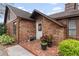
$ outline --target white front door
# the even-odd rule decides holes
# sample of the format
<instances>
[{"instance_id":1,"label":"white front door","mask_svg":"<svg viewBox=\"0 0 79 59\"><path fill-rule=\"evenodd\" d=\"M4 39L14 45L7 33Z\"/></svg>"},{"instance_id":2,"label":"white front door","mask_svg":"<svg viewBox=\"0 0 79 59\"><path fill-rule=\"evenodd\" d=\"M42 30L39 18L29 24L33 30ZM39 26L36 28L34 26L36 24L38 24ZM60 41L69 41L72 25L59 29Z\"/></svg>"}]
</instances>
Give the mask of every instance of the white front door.
<instances>
[{"instance_id":1,"label":"white front door","mask_svg":"<svg viewBox=\"0 0 79 59\"><path fill-rule=\"evenodd\" d=\"M42 36L42 24L38 22L36 22L36 39L40 39Z\"/></svg>"}]
</instances>

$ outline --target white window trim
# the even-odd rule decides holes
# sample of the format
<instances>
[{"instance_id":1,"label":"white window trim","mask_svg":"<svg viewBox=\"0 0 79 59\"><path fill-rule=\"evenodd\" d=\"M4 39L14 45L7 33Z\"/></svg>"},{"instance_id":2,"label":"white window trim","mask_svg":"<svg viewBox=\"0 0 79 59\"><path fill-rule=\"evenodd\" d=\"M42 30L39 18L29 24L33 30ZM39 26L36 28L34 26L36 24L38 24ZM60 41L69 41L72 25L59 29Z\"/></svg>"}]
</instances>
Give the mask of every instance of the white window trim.
<instances>
[{"instance_id":1,"label":"white window trim","mask_svg":"<svg viewBox=\"0 0 79 59\"><path fill-rule=\"evenodd\" d=\"M76 25L76 20L74 19L70 19L68 25L69 35L68 33L69 37L76 37ZM74 20L75 23L71 22L71 24L70 23L69 25L70 21L73 21ZM72 32L73 33L71 30L73 30L73 32L74 30L74 34L69 33ZM70 29L70 26L75 26L75 27L71 27ZM70 25L73 24L75 24L75 25Z\"/></svg>"}]
</instances>

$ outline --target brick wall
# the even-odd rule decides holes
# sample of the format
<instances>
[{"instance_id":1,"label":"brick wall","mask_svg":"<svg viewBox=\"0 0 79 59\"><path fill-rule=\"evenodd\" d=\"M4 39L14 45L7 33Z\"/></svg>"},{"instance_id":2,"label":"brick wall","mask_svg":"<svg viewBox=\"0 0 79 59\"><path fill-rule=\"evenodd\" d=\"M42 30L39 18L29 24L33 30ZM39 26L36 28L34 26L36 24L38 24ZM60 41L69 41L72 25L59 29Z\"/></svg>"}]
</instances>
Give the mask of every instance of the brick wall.
<instances>
[{"instance_id":1,"label":"brick wall","mask_svg":"<svg viewBox=\"0 0 79 59\"><path fill-rule=\"evenodd\" d=\"M19 25L19 41L20 43L27 42L28 41L30 36L35 35L36 30L34 29L36 29L35 26L36 28L35 22L31 21L28 21L26 18L25 20L21 19Z\"/></svg>"},{"instance_id":2,"label":"brick wall","mask_svg":"<svg viewBox=\"0 0 79 59\"><path fill-rule=\"evenodd\" d=\"M78 4L76 3L68 3L66 4L65 5L65 11L69 11L78 10Z\"/></svg>"},{"instance_id":3,"label":"brick wall","mask_svg":"<svg viewBox=\"0 0 79 59\"><path fill-rule=\"evenodd\" d=\"M76 22L77 28L76 27L77 31L76 29L77 36L76 34L78 40L79 38L79 17L76 18Z\"/></svg>"},{"instance_id":4,"label":"brick wall","mask_svg":"<svg viewBox=\"0 0 79 59\"><path fill-rule=\"evenodd\" d=\"M35 30L36 32L35 28L36 30L35 26L36 28L35 22L31 21L29 21L26 19L24 19L18 18L14 20L10 22L9 21L6 25L7 27L7 34L14 37L15 38L17 43L19 42L20 43L27 42L29 37L32 35L35 35ZM13 22L16 22L16 35L13 34Z\"/></svg>"},{"instance_id":5,"label":"brick wall","mask_svg":"<svg viewBox=\"0 0 79 59\"><path fill-rule=\"evenodd\" d=\"M18 42L18 38L20 43L27 42L28 41L30 36L32 35L36 35L36 22L30 21L26 19L23 19L19 18L15 20L18 20L16 21L17 25L16 23L16 30L17 28L16 32L16 36L15 37L17 40ZM40 21L42 24L42 28L43 34L48 34L46 35L51 34L52 34L53 38L54 36L54 41L57 43L65 38L65 29L61 27L53 22L49 20L48 19L41 16L41 17L36 18L39 19L36 21ZM12 21L7 24L7 29L8 29L7 33L13 36L13 26L12 28L13 24L14 21ZM20 20L20 21L19 22L19 20Z\"/></svg>"},{"instance_id":6,"label":"brick wall","mask_svg":"<svg viewBox=\"0 0 79 59\"><path fill-rule=\"evenodd\" d=\"M67 38L69 36L68 33L68 20L70 19L66 18L66 19L62 19L58 20L57 21L65 25L66 26L65 30L65 34Z\"/></svg>"},{"instance_id":7,"label":"brick wall","mask_svg":"<svg viewBox=\"0 0 79 59\"><path fill-rule=\"evenodd\" d=\"M13 22L8 22L10 23L6 24L7 28L7 34L12 35L13 33L12 29L13 30L12 24L13 26Z\"/></svg>"},{"instance_id":8,"label":"brick wall","mask_svg":"<svg viewBox=\"0 0 79 59\"><path fill-rule=\"evenodd\" d=\"M7 34L14 37L17 43L18 41L18 19L16 19L7 23L6 24L7 30ZM16 35L13 34L13 22L16 22Z\"/></svg>"},{"instance_id":9,"label":"brick wall","mask_svg":"<svg viewBox=\"0 0 79 59\"><path fill-rule=\"evenodd\" d=\"M47 34L48 35L52 34L52 35L54 39L54 43L58 44L61 40L65 39L66 35L65 33L67 33L65 31L66 29L62 27L61 27L55 23L46 18L42 16L37 17L38 20L36 21L42 23L42 30L43 34Z\"/></svg>"},{"instance_id":10,"label":"brick wall","mask_svg":"<svg viewBox=\"0 0 79 59\"><path fill-rule=\"evenodd\" d=\"M79 39L79 17L75 17L73 18L72 19L76 20L76 37L73 37ZM66 30L67 37L69 37L68 32L68 20L70 20L72 18L66 18L68 19L56 20L58 21L66 25L67 25L67 32Z\"/></svg>"},{"instance_id":11,"label":"brick wall","mask_svg":"<svg viewBox=\"0 0 79 59\"><path fill-rule=\"evenodd\" d=\"M52 34L53 37L55 42L54 43L58 44L58 43L64 39L65 39L66 35L65 34L65 28L61 27L55 23L45 18L43 18L43 34L47 34L48 35Z\"/></svg>"}]
</instances>

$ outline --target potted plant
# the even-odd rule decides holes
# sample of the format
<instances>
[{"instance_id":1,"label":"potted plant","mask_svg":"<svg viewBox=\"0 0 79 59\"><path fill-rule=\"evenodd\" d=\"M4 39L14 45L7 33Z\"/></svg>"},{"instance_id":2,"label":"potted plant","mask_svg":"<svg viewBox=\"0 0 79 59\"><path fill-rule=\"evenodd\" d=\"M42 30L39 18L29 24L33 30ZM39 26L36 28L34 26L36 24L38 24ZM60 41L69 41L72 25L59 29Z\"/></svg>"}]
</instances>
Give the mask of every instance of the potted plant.
<instances>
[{"instance_id":1,"label":"potted plant","mask_svg":"<svg viewBox=\"0 0 79 59\"><path fill-rule=\"evenodd\" d=\"M46 50L47 48L47 35L43 35L41 38L41 46L42 50Z\"/></svg>"},{"instance_id":2,"label":"potted plant","mask_svg":"<svg viewBox=\"0 0 79 59\"><path fill-rule=\"evenodd\" d=\"M42 42L41 45L42 50L46 50L47 48L47 42Z\"/></svg>"},{"instance_id":3,"label":"potted plant","mask_svg":"<svg viewBox=\"0 0 79 59\"><path fill-rule=\"evenodd\" d=\"M53 44L52 39L53 39L52 35L49 35L47 41L48 45L47 43L48 47L52 47L52 42Z\"/></svg>"}]
</instances>

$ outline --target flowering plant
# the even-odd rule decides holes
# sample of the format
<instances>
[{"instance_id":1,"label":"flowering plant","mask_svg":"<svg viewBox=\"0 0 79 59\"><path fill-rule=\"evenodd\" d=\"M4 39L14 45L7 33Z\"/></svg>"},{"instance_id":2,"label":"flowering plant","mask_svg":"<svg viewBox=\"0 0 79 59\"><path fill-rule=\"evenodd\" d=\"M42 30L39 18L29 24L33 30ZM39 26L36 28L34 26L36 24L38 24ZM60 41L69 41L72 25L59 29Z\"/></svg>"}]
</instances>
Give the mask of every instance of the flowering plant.
<instances>
[{"instance_id":1,"label":"flowering plant","mask_svg":"<svg viewBox=\"0 0 79 59\"><path fill-rule=\"evenodd\" d=\"M47 42L48 36L47 35L43 35L41 38L41 42Z\"/></svg>"}]
</instances>

